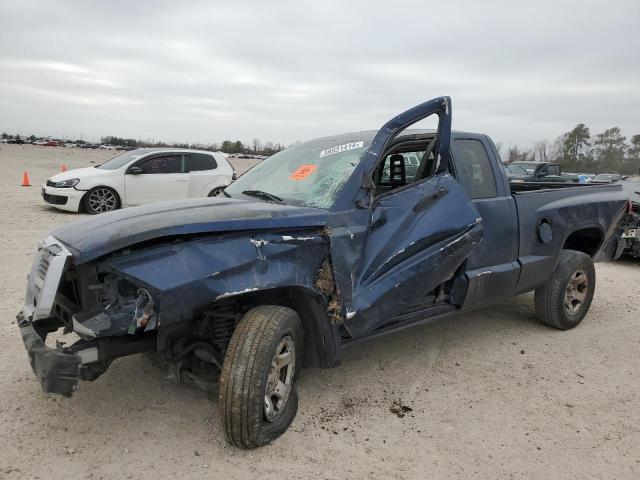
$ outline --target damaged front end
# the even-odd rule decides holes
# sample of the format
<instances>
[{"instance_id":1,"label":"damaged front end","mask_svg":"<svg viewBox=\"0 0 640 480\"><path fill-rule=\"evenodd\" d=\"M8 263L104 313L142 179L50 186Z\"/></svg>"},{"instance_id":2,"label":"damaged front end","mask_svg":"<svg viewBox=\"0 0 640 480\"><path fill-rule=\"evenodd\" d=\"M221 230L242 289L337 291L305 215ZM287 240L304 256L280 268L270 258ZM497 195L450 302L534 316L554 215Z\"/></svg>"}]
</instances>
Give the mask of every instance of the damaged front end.
<instances>
[{"instance_id":1,"label":"damaged front end","mask_svg":"<svg viewBox=\"0 0 640 480\"><path fill-rule=\"evenodd\" d=\"M152 294L146 288L138 288L111 272L102 272L89 265L75 268L71 266L71 253L53 237L49 236L40 243L28 280L27 293L23 310L17 315L17 321L31 365L45 392L70 396L76 387L78 380L93 380L105 371L115 358L121 357L154 349L156 344L155 324L157 319ZM80 338L69 346L57 340L54 348L46 345L47 336L60 329L65 333L75 332Z\"/></svg>"},{"instance_id":2,"label":"damaged front end","mask_svg":"<svg viewBox=\"0 0 640 480\"><path fill-rule=\"evenodd\" d=\"M627 214L624 218L621 225L623 229L621 237L621 241L623 245L623 254L636 258L640 258L640 203L634 201L630 201Z\"/></svg>"},{"instance_id":3,"label":"damaged front end","mask_svg":"<svg viewBox=\"0 0 640 480\"><path fill-rule=\"evenodd\" d=\"M277 304L298 310L309 331L305 360L307 365L323 365L338 362L335 328L340 322L336 292L330 294L314 283L324 260L324 279L331 283L327 240L320 229L287 230L285 234L273 232L235 232L157 240L140 244L85 262L75 256L74 250L50 235L41 243L29 277L27 298L18 321L31 364L45 392L70 396L79 380L93 380L103 373L115 358L148 351L158 363L169 368L173 380L188 383L209 392L216 387L226 350L236 327L245 313L259 304ZM75 341L53 342L51 338L56 331L76 337ZM334 315L331 320L327 317L325 299Z\"/></svg>"}]
</instances>

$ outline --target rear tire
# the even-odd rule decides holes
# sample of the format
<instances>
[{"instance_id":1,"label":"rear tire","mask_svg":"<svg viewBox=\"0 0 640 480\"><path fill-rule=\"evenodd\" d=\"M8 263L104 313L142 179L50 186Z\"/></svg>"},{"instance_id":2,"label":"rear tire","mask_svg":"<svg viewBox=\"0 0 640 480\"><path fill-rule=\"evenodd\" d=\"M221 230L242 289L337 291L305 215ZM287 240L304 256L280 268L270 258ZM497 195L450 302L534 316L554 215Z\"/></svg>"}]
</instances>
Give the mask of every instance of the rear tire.
<instances>
[{"instance_id":1,"label":"rear tire","mask_svg":"<svg viewBox=\"0 0 640 480\"><path fill-rule=\"evenodd\" d=\"M535 291L535 308L538 319L545 324L558 329L565 330L576 327L583 319L589 310L595 290L596 280L595 268L591 257L579 251L567 250L561 250L558 263L552 277L548 283Z\"/></svg>"},{"instance_id":2,"label":"rear tire","mask_svg":"<svg viewBox=\"0 0 640 480\"><path fill-rule=\"evenodd\" d=\"M301 322L296 312L286 307L265 305L256 307L246 313L237 326L227 349L219 384L219 398L220 418L228 441L237 447L251 449L270 443L285 432L297 414L298 398L294 383L297 369L301 368L302 338Z\"/></svg>"},{"instance_id":3,"label":"rear tire","mask_svg":"<svg viewBox=\"0 0 640 480\"><path fill-rule=\"evenodd\" d=\"M214 197L221 196L223 191L225 187L217 187L215 188L209 192L208 197Z\"/></svg>"}]
</instances>

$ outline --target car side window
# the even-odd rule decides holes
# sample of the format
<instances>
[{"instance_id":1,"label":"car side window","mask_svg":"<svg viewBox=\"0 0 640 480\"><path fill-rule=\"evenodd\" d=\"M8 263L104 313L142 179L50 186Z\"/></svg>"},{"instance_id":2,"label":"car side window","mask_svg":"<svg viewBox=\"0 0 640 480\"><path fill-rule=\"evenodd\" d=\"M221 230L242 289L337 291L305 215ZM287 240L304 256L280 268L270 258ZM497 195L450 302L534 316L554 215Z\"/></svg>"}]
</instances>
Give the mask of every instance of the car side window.
<instances>
[{"instance_id":1,"label":"car side window","mask_svg":"<svg viewBox=\"0 0 640 480\"><path fill-rule=\"evenodd\" d=\"M549 165L547 168L547 175L554 176L559 176L560 174L559 169L557 166L553 165Z\"/></svg>"},{"instance_id":2,"label":"car side window","mask_svg":"<svg viewBox=\"0 0 640 480\"><path fill-rule=\"evenodd\" d=\"M465 139L454 140L453 147L454 164L458 180L469 195L471 199L491 198L497 195L496 183L489 157L488 156L483 145L479 140Z\"/></svg>"},{"instance_id":3,"label":"car side window","mask_svg":"<svg viewBox=\"0 0 640 480\"><path fill-rule=\"evenodd\" d=\"M187 163L187 172L213 170L217 168L217 164L213 156L211 155L200 153L191 153L188 158Z\"/></svg>"},{"instance_id":4,"label":"car side window","mask_svg":"<svg viewBox=\"0 0 640 480\"><path fill-rule=\"evenodd\" d=\"M144 174L157 174L182 173L182 154L174 154L172 155L168 155L155 157L148 160L143 161L136 165L142 169Z\"/></svg>"}]
</instances>

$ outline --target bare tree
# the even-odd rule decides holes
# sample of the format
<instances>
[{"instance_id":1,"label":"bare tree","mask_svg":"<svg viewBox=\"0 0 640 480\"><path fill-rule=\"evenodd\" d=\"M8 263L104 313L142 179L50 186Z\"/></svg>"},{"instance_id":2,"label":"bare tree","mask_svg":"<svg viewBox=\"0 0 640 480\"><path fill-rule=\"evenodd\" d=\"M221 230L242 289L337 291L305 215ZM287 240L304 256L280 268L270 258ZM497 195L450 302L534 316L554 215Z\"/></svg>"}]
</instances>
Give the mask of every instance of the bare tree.
<instances>
[{"instance_id":1,"label":"bare tree","mask_svg":"<svg viewBox=\"0 0 640 480\"><path fill-rule=\"evenodd\" d=\"M507 164L511 164L512 162L525 161L530 161L532 160L530 152L525 150L520 150L517 146L513 146L508 149L507 156Z\"/></svg>"},{"instance_id":2,"label":"bare tree","mask_svg":"<svg viewBox=\"0 0 640 480\"><path fill-rule=\"evenodd\" d=\"M534 159L539 162L548 162L551 156L550 153L551 148L549 142L545 140L542 140L535 143L533 147L533 153L532 155Z\"/></svg>"}]
</instances>

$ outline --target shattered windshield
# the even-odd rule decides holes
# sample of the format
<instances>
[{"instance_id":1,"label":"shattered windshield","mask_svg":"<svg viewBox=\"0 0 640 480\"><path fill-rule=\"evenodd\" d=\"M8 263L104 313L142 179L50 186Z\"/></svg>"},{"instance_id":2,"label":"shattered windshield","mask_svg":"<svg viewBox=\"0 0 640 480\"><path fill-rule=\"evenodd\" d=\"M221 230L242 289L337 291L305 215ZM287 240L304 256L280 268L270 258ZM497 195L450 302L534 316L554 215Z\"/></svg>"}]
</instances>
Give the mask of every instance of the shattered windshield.
<instances>
[{"instance_id":1,"label":"shattered windshield","mask_svg":"<svg viewBox=\"0 0 640 480\"><path fill-rule=\"evenodd\" d=\"M250 170L225 189L226 193L234 197L249 191L266 193L277 197L287 204L327 209L332 206L338 194L360 160L362 155L370 145L376 132L361 132L312 140L286 149L268 158Z\"/></svg>"}]
</instances>

